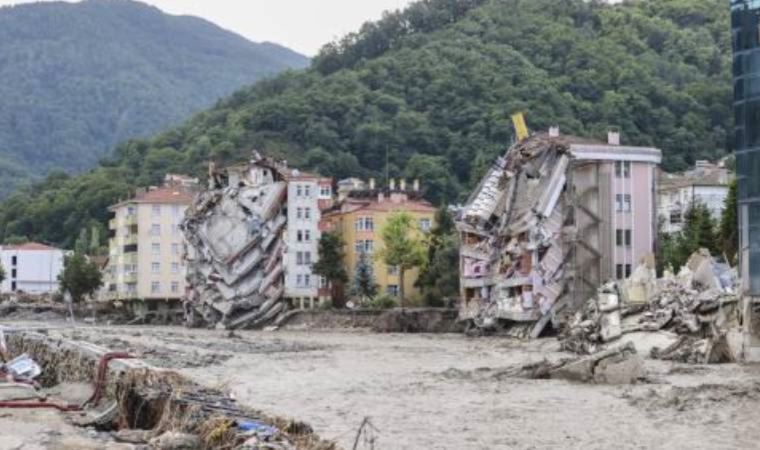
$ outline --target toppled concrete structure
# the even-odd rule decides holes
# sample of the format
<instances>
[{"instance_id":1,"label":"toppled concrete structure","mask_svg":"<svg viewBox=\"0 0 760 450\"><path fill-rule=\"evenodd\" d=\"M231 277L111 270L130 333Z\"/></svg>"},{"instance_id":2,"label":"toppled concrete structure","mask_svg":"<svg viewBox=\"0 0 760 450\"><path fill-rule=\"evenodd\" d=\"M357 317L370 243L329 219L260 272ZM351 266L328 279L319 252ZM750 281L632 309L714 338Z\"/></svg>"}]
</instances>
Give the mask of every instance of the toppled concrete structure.
<instances>
[{"instance_id":1,"label":"toppled concrete structure","mask_svg":"<svg viewBox=\"0 0 760 450\"><path fill-rule=\"evenodd\" d=\"M561 336L563 349L574 353L587 354L593 353L604 347L605 343L630 333L667 331L674 336L672 343L661 349L656 347L650 352L651 357L690 363L717 363L734 361L737 351L729 344L728 333L732 330L738 330L740 310L736 276L731 269L711 258L706 250L700 250L693 255L677 276L669 275L660 279L637 279L641 283L652 287L644 303L638 302L638 294L630 294L630 289L639 289L630 279L619 283L609 283L601 288L598 295L587 302L583 309L577 312L574 319ZM623 299L617 310L605 308L605 298L611 294ZM610 314L616 314L617 318L610 321ZM635 297L636 301L624 300Z\"/></svg>"},{"instance_id":2,"label":"toppled concrete structure","mask_svg":"<svg viewBox=\"0 0 760 450\"><path fill-rule=\"evenodd\" d=\"M560 137L556 131L549 134L535 134L517 143L495 162L459 213L456 222L461 235L460 264L461 301L459 318L481 329L505 330L510 335L521 337L538 337L550 322L556 330L579 310L605 280L625 278L634 261L653 251L656 226L652 212L654 203L654 171L661 158L660 150L650 148L619 146L619 139L603 144L571 137ZM642 188L634 188L633 178L638 178Z\"/></svg>"},{"instance_id":3,"label":"toppled concrete structure","mask_svg":"<svg viewBox=\"0 0 760 450\"><path fill-rule=\"evenodd\" d=\"M284 164L261 156L255 151L251 161L218 171L211 168L209 176L209 189L197 196L187 212L182 228L188 243L186 255L188 271L188 293L185 306L189 324L200 322L210 325L218 324L230 329L259 326L272 320L286 308L282 298L284 289L283 266L283 231L286 225L285 204L287 193L287 184Z\"/></svg>"}]
</instances>

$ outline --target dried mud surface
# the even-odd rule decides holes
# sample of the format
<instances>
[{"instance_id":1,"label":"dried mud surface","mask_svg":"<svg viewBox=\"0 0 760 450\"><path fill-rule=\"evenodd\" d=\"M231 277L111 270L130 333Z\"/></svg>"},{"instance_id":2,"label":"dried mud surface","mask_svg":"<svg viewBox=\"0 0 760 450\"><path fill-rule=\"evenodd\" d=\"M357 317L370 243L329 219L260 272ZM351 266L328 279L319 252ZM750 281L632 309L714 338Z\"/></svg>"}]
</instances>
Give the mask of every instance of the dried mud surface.
<instances>
[{"instance_id":1,"label":"dried mud surface","mask_svg":"<svg viewBox=\"0 0 760 450\"><path fill-rule=\"evenodd\" d=\"M352 448L356 430L367 415L377 429L376 449L656 449L756 449L760 440L756 416L760 408L760 366L720 365L698 366L646 359L647 381L629 387L577 384L559 380L531 380L515 376L516 368L545 359L553 361L568 357L553 338L526 343L504 338L467 338L461 335L375 334L366 331L338 332L324 331L236 332L230 337L227 332L163 327L52 328L48 333L144 353L157 366L176 368L198 382L212 386L225 386L239 401L272 414L295 417L311 424L322 437L336 440L345 448ZM187 364L193 357L199 364Z\"/></svg>"}]
</instances>

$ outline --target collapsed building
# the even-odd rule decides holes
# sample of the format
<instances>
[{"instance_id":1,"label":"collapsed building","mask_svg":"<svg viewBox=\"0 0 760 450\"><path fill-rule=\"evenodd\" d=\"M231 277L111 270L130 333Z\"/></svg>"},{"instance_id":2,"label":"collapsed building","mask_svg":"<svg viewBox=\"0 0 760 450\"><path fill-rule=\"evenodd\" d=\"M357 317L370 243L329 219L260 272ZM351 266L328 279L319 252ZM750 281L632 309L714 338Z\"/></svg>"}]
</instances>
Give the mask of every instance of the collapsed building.
<instances>
[{"instance_id":1,"label":"collapsed building","mask_svg":"<svg viewBox=\"0 0 760 450\"><path fill-rule=\"evenodd\" d=\"M661 160L661 151L655 148L620 145L619 133L610 133L606 143L560 135L556 127L548 133L535 134L514 144L503 156L497 159L458 214L456 222L461 237L459 318L479 328L502 328L512 335L522 337L538 337L550 323L556 328L565 322L595 294L598 287L608 280L629 278L638 261L653 252L656 234L655 187L655 171Z\"/></svg>"},{"instance_id":2,"label":"collapsed building","mask_svg":"<svg viewBox=\"0 0 760 450\"><path fill-rule=\"evenodd\" d=\"M187 242L186 258L188 287L185 308L189 323L220 324L227 328L251 327L272 320L284 309L283 295L284 291L283 263L284 231L287 222L285 207L287 191L286 168L283 164L254 153L251 163L239 164L219 171L210 166L208 190L198 195L188 209L182 226Z\"/></svg>"}]
</instances>

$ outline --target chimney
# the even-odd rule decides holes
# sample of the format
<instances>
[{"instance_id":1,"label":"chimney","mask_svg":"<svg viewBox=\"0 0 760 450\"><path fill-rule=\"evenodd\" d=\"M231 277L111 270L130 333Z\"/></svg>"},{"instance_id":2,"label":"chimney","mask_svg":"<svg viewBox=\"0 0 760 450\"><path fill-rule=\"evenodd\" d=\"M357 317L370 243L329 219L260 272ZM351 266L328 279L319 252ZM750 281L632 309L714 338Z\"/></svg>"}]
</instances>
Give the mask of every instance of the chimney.
<instances>
[{"instance_id":1,"label":"chimney","mask_svg":"<svg viewBox=\"0 0 760 450\"><path fill-rule=\"evenodd\" d=\"M549 129L549 137L555 138L560 136L560 130L559 126L551 126Z\"/></svg>"},{"instance_id":2,"label":"chimney","mask_svg":"<svg viewBox=\"0 0 760 450\"><path fill-rule=\"evenodd\" d=\"M611 145L616 145L614 146L620 145L620 132L618 131L614 131L610 130L609 132L608 130L608 144Z\"/></svg>"},{"instance_id":3,"label":"chimney","mask_svg":"<svg viewBox=\"0 0 760 450\"><path fill-rule=\"evenodd\" d=\"M369 190L375 190L375 182L376 184L375 178L370 178L369 181Z\"/></svg>"},{"instance_id":4,"label":"chimney","mask_svg":"<svg viewBox=\"0 0 760 450\"><path fill-rule=\"evenodd\" d=\"M390 191L394 191L396 186L394 177L389 180L389 189Z\"/></svg>"},{"instance_id":5,"label":"chimney","mask_svg":"<svg viewBox=\"0 0 760 450\"><path fill-rule=\"evenodd\" d=\"M406 179L401 179L400 182L400 188L398 188L402 191L406 191Z\"/></svg>"},{"instance_id":6,"label":"chimney","mask_svg":"<svg viewBox=\"0 0 760 450\"><path fill-rule=\"evenodd\" d=\"M413 191L418 192L419 192L420 188L420 180L418 179L414 179L413 184Z\"/></svg>"}]
</instances>

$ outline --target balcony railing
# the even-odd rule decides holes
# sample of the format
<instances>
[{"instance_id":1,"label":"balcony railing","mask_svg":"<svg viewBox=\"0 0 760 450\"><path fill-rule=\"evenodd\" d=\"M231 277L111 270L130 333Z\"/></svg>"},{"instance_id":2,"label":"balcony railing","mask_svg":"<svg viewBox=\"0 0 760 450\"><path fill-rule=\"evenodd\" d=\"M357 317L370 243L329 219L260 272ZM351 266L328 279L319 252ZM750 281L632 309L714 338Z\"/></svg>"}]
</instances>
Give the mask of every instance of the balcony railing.
<instances>
[{"instance_id":1,"label":"balcony railing","mask_svg":"<svg viewBox=\"0 0 760 450\"><path fill-rule=\"evenodd\" d=\"M129 272L131 273L124 274L123 279L124 283L136 283L138 278L137 272Z\"/></svg>"},{"instance_id":2,"label":"balcony railing","mask_svg":"<svg viewBox=\"0 0 760 450\"><path fill-rule=\"evenodd\" d=\"M136 234L132 234L123 238L123 245L127 246L128 245L137 245L138 241L138 237Z\"/></svg>"}]
</instances>

